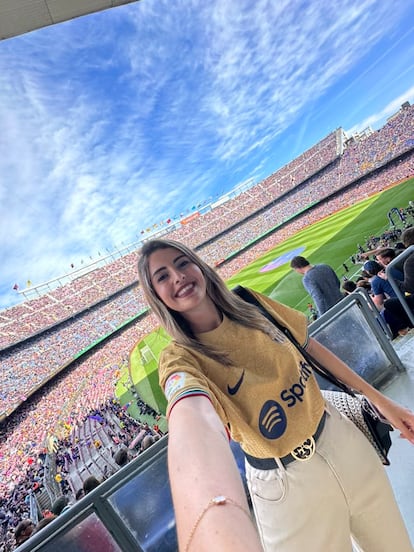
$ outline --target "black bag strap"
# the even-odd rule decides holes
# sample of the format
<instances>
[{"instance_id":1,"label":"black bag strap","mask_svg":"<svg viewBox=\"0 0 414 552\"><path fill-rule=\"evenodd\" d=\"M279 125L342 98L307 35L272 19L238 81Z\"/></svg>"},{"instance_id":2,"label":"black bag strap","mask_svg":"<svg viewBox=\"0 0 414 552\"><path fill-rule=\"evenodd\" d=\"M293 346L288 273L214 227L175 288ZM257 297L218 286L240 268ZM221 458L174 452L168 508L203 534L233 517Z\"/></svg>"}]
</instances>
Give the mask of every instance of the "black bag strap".
<instances>
[{"instance_id":1,"label":"black bag strap","mask_svg":"<svg viewBox=\"0 0 414 552\"><path fill-rule=\"evenodd\" d=\"M266 318L276 326L298 350L315 372L342 390L350 395L355 396L354 391L347 385L342 382L324 366L321 364L304 349L295 338L288 328L284 326L267 311L264 307L248 289L238 285L232 291L245 301L256 306Z\"/></svg>"}]
</instances>

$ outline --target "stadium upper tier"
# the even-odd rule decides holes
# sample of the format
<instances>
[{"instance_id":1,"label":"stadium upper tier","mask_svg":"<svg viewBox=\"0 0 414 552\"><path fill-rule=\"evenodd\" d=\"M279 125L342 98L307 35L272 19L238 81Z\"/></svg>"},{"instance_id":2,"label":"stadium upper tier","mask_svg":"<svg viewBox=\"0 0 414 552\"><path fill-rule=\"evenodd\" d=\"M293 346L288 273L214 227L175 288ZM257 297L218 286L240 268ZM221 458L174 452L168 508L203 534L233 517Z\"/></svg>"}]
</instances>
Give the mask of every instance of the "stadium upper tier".
<instances>
[{"instance_id":1,"label":"stadium upper tier","mask_svg":"<svg viewBox=\"0 0 414 552\"><path fill-rule=\"evenodd\" d=\"M414 146L413 129L413 106L403 109L381 129L360 141L353 141L342 154L345 133L340 129L336 130L284 167L251 188L200 216L193 216L188 222L169 232L169 237L184 241L194 247L199 247L208 262L217 264L241 246L257 236L256 224L244 226L250 229L245 236L241 236L239 228L235 242L226 238L227 247L220 243L220 250L212 243L205 247L201 246L218 234L240 223L254 213L267 207L264 216L268 216L273 226L294 212L304 208L311 203L324 198L410 149ZM57 324L125 289L137 282L136 263L136 252L132 252L78 277L74 272L73 281L13 307L0 312L0 349L10 346Z\"/></svg>"},{"instance_id":2,"label":"stadium upper tier","mask_svg":"<svg viewBox=\"0 0 414 552\"><path fill-rule=\"evenodd\" d=\"M380 130L360 142L353 143L340 157L336 155L336 132L330 135L320 143L303 155L313 159L323 150L321 143L331 142L334 155L321 157L315 174L315 164L303 180L281 188L278 173L203 216L196 217L187 225L170 233L169 237L185 241L190 245L198 247L201 254L210 264L218 264L251 241L315 203L317 207L290 222L253 248L219 268L224 278L232 275L249 261L304 226L366 195L413 174L413 154L408 154L414 147L413 106L403 110ZM1 345L3 349L34 334L39 334L25 343L13 346L2 353L2 370L4 377L0 398L0 411L9 414L23 400L52 375L76 358L80 352L104 336L113 332L125 322L145 310L146 306L140 287L136 283L136 252L133 252L41 297L1 312ZM134 330L135 340L153 330L154 322L144 315L139 319ZM328 204L324 199L363 177L351 194L343 193ZM15 377L17 365L21 376L19 383ZM284 183L289 173L283 167ZM225 236L212 238L227 229ZM124 350L126 354L133 345L132 341ZM374 170L387 165L380 173ZM296 165L302 167L302 161Z\"/></svg>"},{"instance_id":3,"label":"stadium upper tier","mask_svg":"<svg viewBox=\"0 0 414 552\"><path fill-rule=\"evenodd\" d=\"M34 298L0 313L0 349L18 342L60 322L126 288L137 281L136 262L136 253L133 252L80 276L75 271L71 282L51 290L47 289L40 297L36 297L36 292L41 292L41 288L29 290ZM200 216L193 216L189 222L183 222L180 228L169 233L170 237L187 241L195 247L210 239L218 232L222 232L258 210L268 205L293 189L312 174L319 172L336 158L342 142L342 133L338 130L330 134L303 154L259 184ZM65 281L67 275L54 282Z\"/></svg>"}]
</instances>

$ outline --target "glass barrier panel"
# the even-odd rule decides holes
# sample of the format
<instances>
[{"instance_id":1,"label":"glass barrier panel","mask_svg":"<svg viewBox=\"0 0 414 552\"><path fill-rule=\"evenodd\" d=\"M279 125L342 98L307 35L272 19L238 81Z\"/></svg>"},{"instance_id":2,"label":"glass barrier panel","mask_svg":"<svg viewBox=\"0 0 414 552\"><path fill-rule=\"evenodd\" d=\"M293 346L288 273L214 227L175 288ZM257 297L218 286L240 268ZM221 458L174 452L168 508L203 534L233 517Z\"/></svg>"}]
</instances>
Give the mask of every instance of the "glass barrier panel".
<instances>
[{"instance_id":1,"label":"glass barrier panel","mask_svg":"<svg viewBox=\"0 0 414 552\"><path fill-rule=\"evenodd\" d=\"M174 516L165 453L137 475L129 479L127 483L108 497L108 501L132 534L137 543L147 552L177 552L177 543Z\"/></svg>"},{"instance_id":2,"label":"glass barrier panel","mask_svg":"<svg viewBox=\"0 0 414 552\"><path fill-rule=\"evenodd\" d=\"M87 517L78 522L76 526L71 528L67 532L59 534L57 537L47 541L41 548L41 552L123 552L111 535L94 512Z\"/></svg>"},{"instance_id":3,"label":"glass barrier panel","mask_svg":"<svg viewBox=\"0 0 414 552\"><path fill-rule=\"evenodd\" d=\"M370 383L377 387L381 385L391 377L395 372L383 350L380 346L376 337L358 306L355 304L348 309L339 313L329 320L328 324L311 332L312 337L329 349L350 366L353 370ZM332 388L331 384L319 381L323 388Z\"/></svg>"}]
</instances>

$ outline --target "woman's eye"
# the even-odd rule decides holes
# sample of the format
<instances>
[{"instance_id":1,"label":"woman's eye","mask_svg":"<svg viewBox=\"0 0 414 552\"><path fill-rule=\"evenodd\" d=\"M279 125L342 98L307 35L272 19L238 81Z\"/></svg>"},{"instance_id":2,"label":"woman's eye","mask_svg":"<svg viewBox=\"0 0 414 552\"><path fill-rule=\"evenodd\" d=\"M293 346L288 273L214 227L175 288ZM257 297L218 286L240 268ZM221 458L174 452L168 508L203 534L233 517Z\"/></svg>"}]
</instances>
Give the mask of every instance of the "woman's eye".
<instances>
[{"instance_id":1,"label":"woman's eye","mask_svg":"<svg viewBox=\"0 0 414 552\"><path fill-rule=\"evenodd\" d=\"M157 280L159 282L161 282L167 278L167 274L165 273L164 273L160 275L159 276Z\"/></svg>"},{"instance_id":2,"label":"woman's eye","mask_svg":"<svg viewBox=\"0 0 414 552\"><path fill-rule=\"evenodd\" d=\"M185 259L181 261L180 260L179 267L182 268L189 264L190 261L186 259Z\"/></svg>"}]
</instances>

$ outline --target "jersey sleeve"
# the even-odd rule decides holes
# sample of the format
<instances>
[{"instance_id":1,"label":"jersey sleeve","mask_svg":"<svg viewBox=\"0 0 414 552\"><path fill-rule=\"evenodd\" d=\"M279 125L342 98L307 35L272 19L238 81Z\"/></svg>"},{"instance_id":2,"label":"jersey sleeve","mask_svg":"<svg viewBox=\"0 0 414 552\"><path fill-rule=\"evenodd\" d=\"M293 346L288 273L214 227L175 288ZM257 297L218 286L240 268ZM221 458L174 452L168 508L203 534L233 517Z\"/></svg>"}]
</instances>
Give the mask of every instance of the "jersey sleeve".
<instances>
[{"instance_id":1,"label":"jersey sleeve","mask_svg":"<svg viewBox=\"0 0 414 552\"><path fill-rule=\"evenodd\" d=\"M198 367L197 364L185 350L170 344L161 352L159 363L159 381L168 402L167 410L166 414L168 418L174 405L181 400L187 397L194 396L204 396L211 400L212 398L207 380Z\"/></svg>"}]
</instances>

